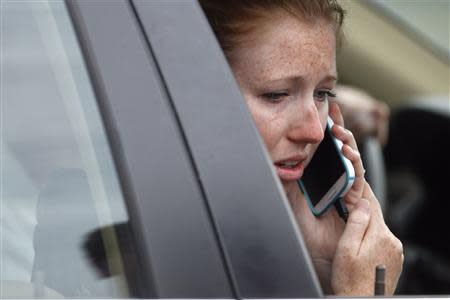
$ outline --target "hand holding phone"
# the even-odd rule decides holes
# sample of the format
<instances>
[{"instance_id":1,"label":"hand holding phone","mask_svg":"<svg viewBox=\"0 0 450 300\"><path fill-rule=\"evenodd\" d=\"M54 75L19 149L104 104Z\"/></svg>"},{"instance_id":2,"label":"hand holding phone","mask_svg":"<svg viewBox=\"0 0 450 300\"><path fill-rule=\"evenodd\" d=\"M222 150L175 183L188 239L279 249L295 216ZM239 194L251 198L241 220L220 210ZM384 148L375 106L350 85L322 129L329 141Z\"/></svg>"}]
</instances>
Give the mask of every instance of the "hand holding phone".
<instances>
[{"instance_id":1,"label":"hand holding phone","mask_svg":"<svg viewBox=\"0 0 450 300\"><path fill-rule=\"evenodd\" d=\"M328 117L323 141L319 145L314 155L298 183L307 200L309 206L314 215L320 216L339 199L343 197L348 192L352 185L355 178L355 172L352 163L347 158L342 155L341 151L343 143L331 133L331 129L334 124L331 118Z\"/></svg>"}]
</instances>

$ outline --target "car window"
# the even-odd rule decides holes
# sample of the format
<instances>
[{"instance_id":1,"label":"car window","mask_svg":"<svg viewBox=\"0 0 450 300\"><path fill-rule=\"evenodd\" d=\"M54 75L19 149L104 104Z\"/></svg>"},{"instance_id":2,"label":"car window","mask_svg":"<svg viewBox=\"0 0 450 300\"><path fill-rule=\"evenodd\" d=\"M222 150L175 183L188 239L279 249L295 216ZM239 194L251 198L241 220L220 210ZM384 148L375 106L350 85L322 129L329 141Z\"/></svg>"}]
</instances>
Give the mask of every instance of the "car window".
<instances>
[{"instance_id":1,"label":"car window","mask_svg":"<svg viewBox=\"0 0 450 300\"><path fill-rule=\"evenodd\" d=\"M1 297L129 297L138 280L131 280L126 270L136 265L133 259L135 252L133 239L127 224L129 219L99 112L79 46L64 1L2 1L1 114L1 227L1 256L0 273Z\"/></svg>"}]
</instances>

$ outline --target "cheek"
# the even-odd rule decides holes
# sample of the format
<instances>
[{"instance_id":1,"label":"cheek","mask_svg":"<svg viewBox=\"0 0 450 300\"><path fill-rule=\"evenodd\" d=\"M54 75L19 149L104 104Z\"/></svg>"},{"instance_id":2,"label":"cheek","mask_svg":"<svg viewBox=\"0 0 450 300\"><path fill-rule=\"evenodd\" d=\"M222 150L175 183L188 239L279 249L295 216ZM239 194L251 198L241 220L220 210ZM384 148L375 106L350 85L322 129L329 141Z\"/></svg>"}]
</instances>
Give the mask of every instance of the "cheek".
<instances>
[{"instance_id":1,"label":"cheek","mask_svg":"<svg viewBox=\"0 0 450 300\"><path fill-rule=\"evenodd\" d=\"M316 105L319 116L320 122L322 126L323 129L325 129L327 123L327 119L329 111L329 106L328 102L321 102L323 103L319 103Z\"/></svg>"},{"instance_id":2,"label":"cheek","mask_svg":"<svg viewBox=\"0 0 450 300\"><path fill-rule=\"evenodd\" d=\"M248 98L246 97L246 101L255 123L259 132L262 137L267 148L272 157L274 150L279 143L283 136L285 125L284 119L280 117L278 113L267 108L256 101L252 101L252 99L247 100Z\"/></svg>"}]
</instances>

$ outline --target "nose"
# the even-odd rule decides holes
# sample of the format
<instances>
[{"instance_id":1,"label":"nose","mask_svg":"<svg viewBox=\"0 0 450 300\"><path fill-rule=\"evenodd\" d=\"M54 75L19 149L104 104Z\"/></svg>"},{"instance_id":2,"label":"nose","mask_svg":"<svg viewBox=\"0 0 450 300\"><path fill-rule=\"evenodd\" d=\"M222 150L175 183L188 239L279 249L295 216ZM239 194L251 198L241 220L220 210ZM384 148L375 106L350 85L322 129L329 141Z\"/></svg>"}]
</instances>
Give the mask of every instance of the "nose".
<instances>
[{"instance_id":1,"label":"nose","mask_svg":"<svg viewBox=\"0 0 450 300\"><path fill-rule=\"evenodd\" d=\"M324 137L324 129L322 126L320 117L318 109L313 99L310 99L313 101L308 100L304 101L299 101L302 103L300 108L293 109L292 112L292 117L291 117L287 136L290 141L297 143L308 143L315 144L321 142Z\"/></svg>"}]
</instances>

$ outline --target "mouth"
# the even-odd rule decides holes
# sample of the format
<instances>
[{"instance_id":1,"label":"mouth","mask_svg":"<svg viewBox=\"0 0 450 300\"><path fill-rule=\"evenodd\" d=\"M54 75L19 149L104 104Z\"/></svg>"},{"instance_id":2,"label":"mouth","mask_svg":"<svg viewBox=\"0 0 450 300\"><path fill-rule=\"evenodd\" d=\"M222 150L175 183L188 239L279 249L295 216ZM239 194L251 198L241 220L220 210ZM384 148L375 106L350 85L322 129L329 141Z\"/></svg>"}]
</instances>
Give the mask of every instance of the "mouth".
<instances>
[{"instance_id":1,"label":"mouth","mask_svg":"<svg viewBox=\"0 0 450 300\"><path fill-rule=\"evenodd\" d=\"M281 180L288 181L297 180L301 178L304 172L306 159L303 157L299 157L297 158L293 158L277 162L274 163L275 168L277 173Z\"/></svg>"}]
</instances>

